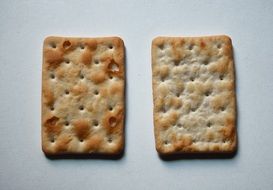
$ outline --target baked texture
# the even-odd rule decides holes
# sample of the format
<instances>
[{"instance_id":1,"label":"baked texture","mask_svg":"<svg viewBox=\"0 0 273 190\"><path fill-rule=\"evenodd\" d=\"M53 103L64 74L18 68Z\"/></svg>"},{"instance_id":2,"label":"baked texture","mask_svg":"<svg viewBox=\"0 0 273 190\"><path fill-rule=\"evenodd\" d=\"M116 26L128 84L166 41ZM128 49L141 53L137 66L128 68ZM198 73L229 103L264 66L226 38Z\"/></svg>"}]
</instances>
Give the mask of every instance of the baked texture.
<instances>
[{"instance_id":1,"label":"baked texture","mask_svg":"<svg viewBox=\"0 0 273 190\"><path fill-rule=\"evenodd\" d=\"M230 153L235 151L237 146L236 123L235 76L231 38L223 35L221 36L193 37L158 37L153 40L152 45L153 98L154 106L154 127L156 146L157 151L161 154L190 153Z\"/></svg>"},{"instance_id":2,"label":"baked texture","mask_svg":"<svg viewBox=\"0 0 273 190\"><path fill-rule=\"evenodd\" d=\"M117 154L123 150L124 144L124 88L125 84L124 79L124 44L121 38L116 37L96 38L49 37L44 40L43 51L42 80L42 148L45 154L53 155L56 154L84 154L88 153Z\"/></svg>"}]
</instances>

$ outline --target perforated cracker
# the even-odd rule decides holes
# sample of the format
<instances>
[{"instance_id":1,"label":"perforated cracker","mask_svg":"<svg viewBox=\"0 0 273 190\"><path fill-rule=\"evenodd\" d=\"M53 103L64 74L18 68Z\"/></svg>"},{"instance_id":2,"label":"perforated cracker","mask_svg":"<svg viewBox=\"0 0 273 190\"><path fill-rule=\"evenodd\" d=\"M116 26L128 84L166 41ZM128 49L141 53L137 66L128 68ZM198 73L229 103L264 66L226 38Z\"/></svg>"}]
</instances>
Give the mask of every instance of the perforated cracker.
<instances>
[{"instance_id":1,"label":"perforated cracker","mask_svg":"<svg viewBox=\"0 0 273 190\"><path fill-rule=\"evenodd\" d=\"M215 153L234 152L236 149L236 111L234 66L231 39L226 36L211 36L207 37L159 37L153 40L152 45L153 94L154 108L154 125L156 145L157 151L161 154L188 153Z\"/></svg>"},{"instance_id":2,"label":"perforated cracker","mask_svg":"<svg viewBox=\"0 0 273 190\"><path fill-rule=\"evenodd\" d=\"M78 154L89 153L118 154L123 150L124 144L124 45L122 40L118 37L98 38L78 38L56 37L49 37L44 40L43 55L42 84L42 149L47 154Z\"/></svg>"}]
</instances>

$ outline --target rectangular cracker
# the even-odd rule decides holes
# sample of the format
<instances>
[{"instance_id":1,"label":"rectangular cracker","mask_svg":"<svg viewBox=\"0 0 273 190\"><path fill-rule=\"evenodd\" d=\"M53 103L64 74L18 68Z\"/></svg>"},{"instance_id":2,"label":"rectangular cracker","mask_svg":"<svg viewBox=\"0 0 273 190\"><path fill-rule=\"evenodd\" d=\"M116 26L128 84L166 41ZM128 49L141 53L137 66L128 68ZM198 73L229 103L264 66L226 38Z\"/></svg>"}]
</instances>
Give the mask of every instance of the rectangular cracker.
<instances>
[{"instance_id":1,"label":"rectangular cracker","mask_svg":"<svg viewBox=\"0 0 273 190\"><path fill-rule=\"evenodd\" d=\"M42 80L42 148L45 154L84 154L89 153L118 154L123 150L124 146L124 63L124 45L123 40L117 37L97 38L79 38L57 37L49 37L44 40L43 53Z\"/></svg>"},{"instance_id":2,"label":"rectangular cracker","mask_svg":"<svg viewBox=\"0 0 273 190\"><path fill-rule=\"evenodd\" d=\"M156 146L157 151L161 154L190 153L216 153L235 152L237 143L236 136L236 112L235 89L235 79L232 46L231 39L226 36L210 36L206 37L158 37L152 41L152 58L154 117L154 126Z\"/></svg>"}]
</instances>

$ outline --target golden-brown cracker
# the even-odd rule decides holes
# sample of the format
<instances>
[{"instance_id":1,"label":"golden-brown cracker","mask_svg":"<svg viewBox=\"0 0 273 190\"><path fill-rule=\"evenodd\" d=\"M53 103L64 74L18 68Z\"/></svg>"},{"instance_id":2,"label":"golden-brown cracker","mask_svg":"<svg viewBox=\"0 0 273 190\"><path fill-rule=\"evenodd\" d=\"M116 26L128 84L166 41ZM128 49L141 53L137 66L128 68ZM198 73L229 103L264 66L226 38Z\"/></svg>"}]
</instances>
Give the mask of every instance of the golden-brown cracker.
<instances>
[{"instance_id":1,"label":"golden-brown cracker","mask_svg":"<svg viewBox=\"0 0 273 190\"><path fill-rule=\"evenodd\" d=\"M156 146L157 151L161 154L212 152L210 153L235 152L237 142L236 129L236 113L234 65L231 39L226 36L209 36L207 37L158 37L152 41L152 61L153 83L154 121L154 127Z\"/></svg>"},{"instance_id":2,"label":"golden-brown cracker","mask_svg":"<svg viewBox=\"0 0 273 190\"><path fill-rule=\"evenodd\" d=\"M123 40L117 37L95 38L48 37L44 40L43 53L42 80L42 149L47 154L82 154L89 153L118 154L123 150L124 144L124 50L124 45Z\"/></svg>"}]
</instances>

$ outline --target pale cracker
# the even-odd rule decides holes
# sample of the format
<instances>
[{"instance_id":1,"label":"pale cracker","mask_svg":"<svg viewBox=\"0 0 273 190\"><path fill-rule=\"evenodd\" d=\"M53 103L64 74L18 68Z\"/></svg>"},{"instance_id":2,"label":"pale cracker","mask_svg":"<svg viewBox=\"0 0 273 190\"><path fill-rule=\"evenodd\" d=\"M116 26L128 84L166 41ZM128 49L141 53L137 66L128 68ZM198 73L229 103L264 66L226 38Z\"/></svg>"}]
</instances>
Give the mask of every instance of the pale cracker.
<instances>
[{"instance_id":1,"label":"pale cracker","mask_svg":"<svg viewBox=\"0 0 273 190\"><path fill-rule=\"evenodd\" d=\"M207 37L159 37L153 40L152 45L153 96L154 106L154 126L156 145L157 151L161 154L188 153L212 153L235 152L237 143L236 136L236 113L235 90L235 82L233 56L231 40L228 36L209 36Z\"/></svg>"},{"instance_id":2,"label":"pale cracker","mask_svg":"<svg viewBox=\"0 0 273 190\"><path fill-rule=\"evenodd\" d=\"M95 38L78 38L56 37L49 37L44 40L43 53L42 86L42 149L47 154L80 154L89 153L118 154L123 150L124 144L124 61L124 43L119 37Z\"/></svg>"}]
</instances>

